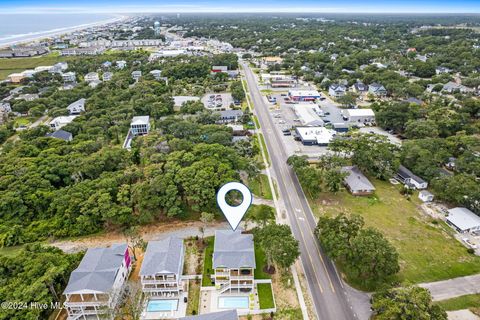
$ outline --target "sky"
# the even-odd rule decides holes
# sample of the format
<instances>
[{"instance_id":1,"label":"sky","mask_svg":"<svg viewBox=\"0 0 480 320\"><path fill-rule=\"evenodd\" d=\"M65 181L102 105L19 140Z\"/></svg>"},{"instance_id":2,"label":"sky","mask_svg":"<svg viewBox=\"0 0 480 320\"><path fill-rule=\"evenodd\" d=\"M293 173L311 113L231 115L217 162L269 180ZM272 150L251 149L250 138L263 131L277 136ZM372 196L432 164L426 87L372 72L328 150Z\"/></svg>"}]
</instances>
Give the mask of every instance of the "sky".
<instances>
[{"instance_id":1,"label":"sky","mask_svg":"<svg viewBox=\"0 0 480 320\"><path fill-rule=\"evenodd\" d=\"M161 1L147 0L109 0L105 1L91 0L43 0L0 0L0 13L50 13L75 12L82 13L86 12L117 13L158 12L280 12L308 12L341 13L361 12L376 13L480 13L480 0L407 0L403 1L397 0L343 0L339 1L313 0L251 0L235 1L229 0L205 1L165 0Z\"/></svg>"}]
</instances>

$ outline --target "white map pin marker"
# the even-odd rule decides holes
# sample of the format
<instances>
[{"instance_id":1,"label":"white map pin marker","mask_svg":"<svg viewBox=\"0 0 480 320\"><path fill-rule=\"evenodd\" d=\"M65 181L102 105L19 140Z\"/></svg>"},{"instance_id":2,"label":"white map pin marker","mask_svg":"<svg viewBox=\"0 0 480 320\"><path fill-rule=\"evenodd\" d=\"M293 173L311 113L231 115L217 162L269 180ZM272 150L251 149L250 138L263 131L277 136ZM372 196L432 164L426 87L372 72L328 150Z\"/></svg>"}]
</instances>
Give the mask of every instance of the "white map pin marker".
<instances>
[{"instance_id":1,"label":"white map pin marker","mask_svg":"<svg viewBox=\"0 0 480 320\"><path fill-rule=\"evenodd\" d=\"M217 194L217 203L220 208L227 219L232 229L235 231L252 202L252 195L249 189L244 184L237 182L229 182L221 187ZM242 194L243 200L241 204L237 206L230 206L226 201L226 194L233 190L237 190Z\"/></svg>"}]
</instances>

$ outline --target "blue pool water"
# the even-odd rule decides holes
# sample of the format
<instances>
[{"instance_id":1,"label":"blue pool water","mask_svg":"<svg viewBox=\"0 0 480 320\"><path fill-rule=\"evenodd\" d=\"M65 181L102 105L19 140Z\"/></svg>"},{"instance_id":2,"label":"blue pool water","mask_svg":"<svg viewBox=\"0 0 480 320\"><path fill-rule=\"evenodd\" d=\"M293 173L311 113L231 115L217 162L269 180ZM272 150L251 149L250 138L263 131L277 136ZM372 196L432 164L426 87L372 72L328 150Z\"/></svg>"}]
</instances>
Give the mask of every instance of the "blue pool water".
<instances>
[{"instance_id":1,"label":"blue pool water","mask_svg":"<svg viewBox=\"0 0 480 320\"><path fill-rule=\"evenodd\" d=\"M248 309L249 307L249 298L245 296L240 296L242 297L219 297L218 303L218 307L221 309Z\"/></svg>"},{"instance_id":2,"label":"blue pool water","mask_svg":"<svg viewBox=\"0 0 480 320\"><path fill-rule=\"evenodd\" d=\"M178 304L178 300L176 299L172 299L174 300L150 300L148 303L147 308L147 312L159 312L166 311L177 310Z\"/></svg>"}]
</instances>

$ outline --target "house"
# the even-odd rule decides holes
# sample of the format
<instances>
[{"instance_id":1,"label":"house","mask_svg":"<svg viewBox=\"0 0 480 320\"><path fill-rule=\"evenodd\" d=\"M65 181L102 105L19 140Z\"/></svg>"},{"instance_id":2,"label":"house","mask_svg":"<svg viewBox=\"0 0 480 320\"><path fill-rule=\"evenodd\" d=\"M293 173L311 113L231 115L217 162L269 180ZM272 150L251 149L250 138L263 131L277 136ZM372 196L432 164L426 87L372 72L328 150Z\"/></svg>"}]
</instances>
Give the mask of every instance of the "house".
<instances>
[{"instance_id":1,"label":"house","mask_svg":"<svg viewBox=\"0 0 480 320\"><path fill-rule=\"evenodd\" d=\"M447 74L451 72L452 70L446 67L440 66L435 69L435 72L437 75L442 74Z\"/></svg>"},{"instance_id":2,"label":"house","mask_svg":"<svg viewBox=\"0 0 480 320\"><path fill-rule=\"evenodd\" d=\"M353 124L354 123L362 123L362 124L375 122L375 114L373 110L371 109L345 109L343 112L343 120L348 121Z\"/></svg>"},{"instance_id":3,"label":"house","mask_svg":"<svg viewBox=\"0 0 480 320\"><path fill-rule=\"evenodd\" d=\"M453 93L457 92L464 93L475 91L471 88L469 88L463 85L450 81L443 86L442 91L449 93Z\"/></svg>"},{"instance_id":4,"label":"house","mask_svg":"<svg viewBox=\"0 0 480 320\"><path fill-rule=\"evenodd\" d=\"M91 82L100 80L99 79L99 76L97 72L91 72L87 73L84 77L84 80L87 82Z\"/></svg>"},{"instance_id":5,"label":"house","mask_svg":"<svg viewBox=\"0 0 480 320\"><path fill-rule=\"evenodd\" d=\"M19 83L24 79L27 77L22 73L13 73L7 76L7 81L8 81L12 83Z\"/></svg>"},{"instance_id":6,"label":"house","mask_svg":"<svg viewBox=\"0 0 480 320\"><path fill-rule=\"evenodd\" d=\"M67 105L67 110L68 110L70 115L80 114L80 113L85 111L85 105L86 99L84 98L82 98L72 103L68 106Z\"/></svg>"},{"instance_id":7,"label":"house","mask_svg":"<svg viewBox=\"0 0 480 320\"><path fill-rule=\"evenodd\" d=\"M248 293L253 292L255 286L254 281L254 271L256 267L255 260L255 254L253 238L253 234L242 234L240 230L233 231L231 230L216 230L215 234L213 258L213 268L214 270L213 279L219 294L227 292Z\"/></svg>"},{"instance_id":8,"label":"house","mask_svg":"<svg viewBox=\"0 0 480 320\"><path fill-rule=\"evenodd\" d=\"M147 247L139 274L142 286L142 290L146 295L153 296L159 296L169 292L178 295L184 289L181 277L183 272L184 258L184 245L182 239L175 237L170 237L160 241L149 241Z\"/></svg>"},{"instance_id":9,"label":"house","mask_svg":"<svg viewBox=\"0 0 480 320\"><path fill-rule=\"evenodd\" d=\"M330 96L336 98L338 98L344 96L347 90L347 88L345 85L339 84L333 84L329 86L329 90L328 91Z\"/></svg>"},{"instance_id":10,"label":"house","mask_svg":"<svg viewBox=\"0 0 480 320\"><path fill-rule=\"evenodd\" d=\"M189 316L180 318L179 320L239 320L238 315L236 309L232 309L234 310L223 311L204 314L193 316Z\"/></svg>"},{"instance_id":11,"label":"house","mask_svg":"<svg viewBox=\"0 0 480 320\"><path fill-rule=\"evenodd\" d=\"M98 85L102 83L103 82L99 80L95 80L90 82L89 81L89 86L92 88L96 88Z\"/></svg>"},{"instance_id":12,"label":"house","mask_svg":"<svg viewBox=\"0 0 480 320\"><path fill-rule=\"evenodd\" d=\"M326 146L332 141L336 134L335 130L331 130L324 127L302 127L300 126L295 128L296 135L299 138L303 145L313 145Z\"/></svg>"},{"instance_id":13,"label":"house","mask_svg":"<svg viewBox=\"0 0 480 320\"><path fill-rule=\"evenodd\" d=\"M123 69L127 66L127 62L122 60L118 61L116 61L116 65L117 69Z\"/></svg>"},{"instance_id":14,"label":"house","mask_svg":"<svg viewBox=\"0 0 480 320\"><path fill-rule=\"evenodd\" d=\"M131 270L131 260L127 244L117 244L106 248L92 248L88 249L78 267L71 273L70 278L64 292L65 299L64 306L68 314L67 320L84 319L114 319L113 311L121 297L125 283Z\"/></svg>"},{"instance_id":15,"label":"house","mask_svg":"<svg viewBox=\"0 0 480 320\"><path fill-rule=\"evenodd\" d=\"M112 78L113 77L113 73L111 72L104 72L102 76L102 80L105 82L106 81L110 81Z\"/></svg>"},{"instance_id":16,"label":"house","mask_svg":"<svg viewBox=\"0 0 480 320\"><path fill-rule=\"evenodd\" d=\"M341 172L342 172L347 174L343 181L346 187L352 195L358 196L369 195L373 194L375 192L375 188L371 182L368 179L360 170L357 166L346 166L341 168Z\"/></svg>"},{"instance_id":17,"label":"house","mask_svg":"<svg viewBox=\"0 0 480 320\"><path fill-rule=\"evenodd\" d=\"M480 217L468 209L463 207L458 207L448 210L448 215L445 222L461 233L474 232L480 232Z\"/></svg>"},{"instance_id":18,"label":"house","mask_svg":"<svg viewBox=\"0 0 480 320\"><path fill-rule=\"evenodd\" d=\"M131 133L135 136L148 134L150 127L149 116L136 116L132 118L131 125L130 124Z\"/></svg>"},{"instance_id":19,"label":"house","mask_svg":"<svg viewBox=\"0 0 480 320\"><path fill-rule=\"evenodd\" d=\"M153 70L149 72L156 80L160 80L162 72L161 70Z\"/></svg>"},{"instance_id":20,"label":"house","mask_svg":"<svg viewBox=\"0 0 480 320\"><path fill-rule=\"evenodd\" d=\"M387 91L385 87L382 85L378 83L373 83L368 86L368 93L372 94L377 97L384 97L387 95Z\"/></svg>"},{"instance_id":21,"label":"house","mask_svg":"<svg viewBox=\"0 0 480 320\"><path fill-rule=\"evenodd\" d=\"M239 122L243 115L244 114L242 110L227 110L223 111L219 111L220 116L219 123L226 123Z\"/></svg>"},{"instance_id":22,"label":"house","mask_svg":"<svg viewBox=\"0 0 480 320\"><path fill-rule=\"evenodd\" d=\"M21 94L14 100L16 100L33 101L39 98L39 94Z\"/></svg>"},{"instance_id":23,"label":"house","mask_svg":"<svg viewBox=\"0 0 480 320\"><path fill-rule=\"evenodd\" d=\"M46 134L47 137L50 137L63 140L69 142L73 140L73 136L70 132L62 130L57 130L57 131L49 133Z\"/></svg>"},{"instance_id":24,"label":"house","mask_svg":"<svg viewBox=\"0 0 480 320\"><path fill-rule=\"evenodd\" d=\"M292 106L296 115L300 121L303 126L312 126L319 127L324 125L324 122L320 116L318 111L320 110L317 105L311 104L296 104Z\"/></svg>"},{"instance_id":25,"label":"house","mask_svg":"<svg viewBox=\"0 0 480 320\"><path fill-rule=\"evenodd\" d=\"M420 190L425 189L428 187L428 183L426 181L412 173L412 172L402 165L400 165L396 176L397 180L398 180L402 183L403 183L408 187L414 189L418 189Z\"/></svg>"},{"instance_id":26,"label":"house","mask_svg":"<svg viewBox=\"0 0 480 320\"><path fill-rule=\"evenodd\" d=\"M450 170L455 170L456 166L456 161L458 160L454 157L449 157L447 164L446 162L446 167Z\"/></svg>"},{"instance_id":27,"label":"house","mask_svg":"<svg viewBox=\"0 0 480 320\"><path fill-rule=\"evenodd\" d=\"M106 61L102 63L102 68L107 69L108 69L112 66L112 62L108 61Z\"/></svg>"},{"instance_id":28,"label":"house","mask_svg":"<svg viewBox=\"0 0 480 320\"><path fill-rule=\"evenodd\" d=\"M51 73L56 73L61 74L68 69L68 63L66 62L59 62L52 66L49 71Z\"/></svg>"},{"instance_id":29,"label":"house","mask_svg":"<svg viewBox=\"0 0 480 320\"><path fill-rule=\"evenodd\" d=\"M419 193L418 198L423 202L429 202L433 201L434 197L434 195L428 191L426 190L421 190Z\"/></svg>"},{"instance_id":30,"label":"house","mask_svg":"<svg viewBox=\"0 0 480 320\"><path fill-rule=\"evenodd\" d=\"M49 125L51 129L56 130L58 130L70 123L78 116L76 115L71 115L69 116L61 116L57 117L50 121Z\"/></svg>"},{"instance_id":31,"label":"house","mask_svg":"<svg viewBox=\"0 0 480 320\"><path fill-rule=\"evenodd\" d=\"M288 96L294 101L315 101L316 99L320 99L321 95L317 90L289 90L288 92Z\"/></svg>"},{"instance_id":32,"label":"house","mask_svg":"<svg viewBox=\"0 0 480 320\"><path fill-rule=\"evenodd\" d=\"M63 73L62 76L63 80L65 83L76 82L76 73L74 72L65 72L67 73Z\"/></svg>"},{"instance_id":33,"label":"house","mask_svg":"<svg viewBox=\"0 0 480 320\"><path fill-rule=\"evenodd\" d=\"M134 79L136 81L137 81L141 78L142 74L142 72L137 70L138 71L134 71L131 73L132 79Z\"/></svg>"},{"instance_id":34,"label":"house","mask_svg":"<svg viewBox=\"0 0 480 320\"><path fill-rule=\"evenodd\" d=\"M352 85L351 90L359 96L359 98L363 99L364 96L368 93L368 89L369 89L367 85L359 81L356 82L356 83Z\"/></svg>"}]
</instances>

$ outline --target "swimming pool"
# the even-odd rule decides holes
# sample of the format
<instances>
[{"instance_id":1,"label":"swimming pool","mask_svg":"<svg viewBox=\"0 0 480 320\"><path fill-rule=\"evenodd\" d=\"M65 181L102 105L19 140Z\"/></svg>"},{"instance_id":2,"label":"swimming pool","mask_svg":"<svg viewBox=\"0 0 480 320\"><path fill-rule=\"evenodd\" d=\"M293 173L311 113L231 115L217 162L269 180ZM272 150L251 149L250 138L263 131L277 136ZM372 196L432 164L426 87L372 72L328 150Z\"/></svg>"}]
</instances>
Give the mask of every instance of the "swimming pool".
<instances>
[{"instance_id":1,"label":"swimming pool","mask_svg":"<svg viewBox=\"0 0 480 320\"><path fill-rule=\"evenodd\" d=\"M219 297L218 302L218 308L221 309L248 309L249 307L249 298L246 296L238 296L236 297Z\"/></svg>"},{"instance_id":2,"label":"swimming pool","mask_svg":"<svg viewBox=\"0 0 480 320\"><path fill-rule=\"evenodd\" d=\"M177 310L178 306L178 299L173 299L171 300L149 300L147 307L147 312L157 312L168 311Z\"/></svg>"}]
</instances>

